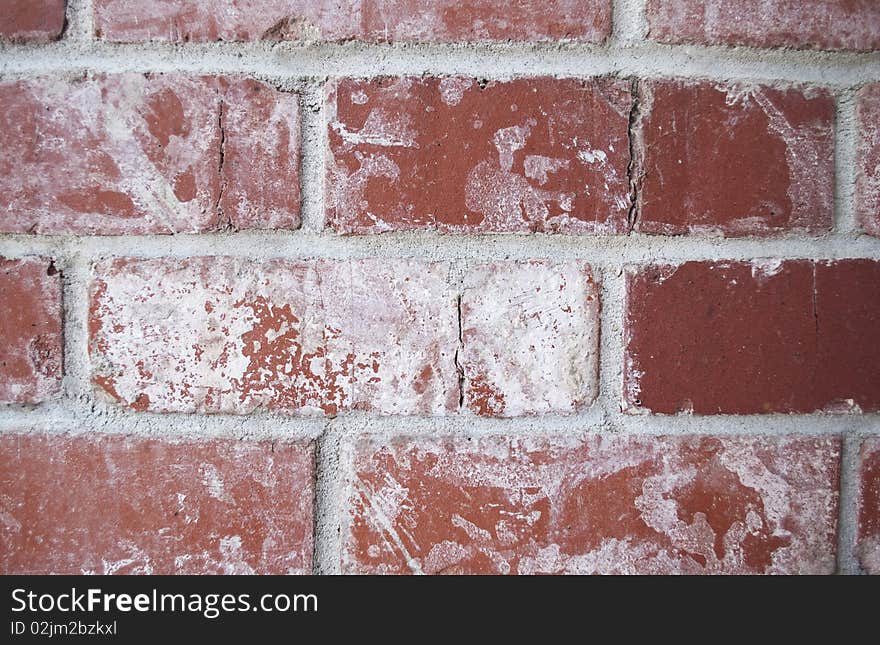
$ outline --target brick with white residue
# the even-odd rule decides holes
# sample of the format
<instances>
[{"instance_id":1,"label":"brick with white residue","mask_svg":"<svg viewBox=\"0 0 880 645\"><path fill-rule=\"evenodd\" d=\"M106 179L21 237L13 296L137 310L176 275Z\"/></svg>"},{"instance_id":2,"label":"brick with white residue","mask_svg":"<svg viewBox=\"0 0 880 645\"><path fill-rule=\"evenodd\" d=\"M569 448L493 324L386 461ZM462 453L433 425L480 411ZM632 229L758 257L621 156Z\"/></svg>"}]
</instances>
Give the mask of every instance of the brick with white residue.
<instances>
[{"instance_id":1,"label":"brick with white residue","mask_svg":"<svg viewBox=\"0 0 880 645\"><path fill-rule=\"evenodd\" d=\"M775 87L745 83L723 83L674 79L641 82L640 118L636 130L642 140L644 161L637 231L675 236L687 233L763 237L796 231L812 234L828 233L833 223L834 171L834 101L828 91L817 87Z\"/></svg>"},{"instance_id":2,"label":"brick with white residue","mask_svg":"<svg viewBox=\"0 0 880 645\"><path fill-rule=\"evenodd\" d=\"M406 77L370 79L340 79L328 87L326 112L329 141L326 199L328 223L339 232L361 234L426 228L450 233L507 232L615 233L626 230L630 199L627 171L629 159L628 123L632 101L629 81L532 78L482 83L476 79L460 77Z\"/></svg>"},{"instance_id":3,"label":"brick with white residue","mask_svg":"<svg viewBox=\"0 0 880 645\"><path fill-rule=\"evenodd\" d=\"M349 480L347 527L342 561L343 571L361 573L625 574L770 573L830 573L834 571L840 442L836 437L706 437L700 436L632 437L591 436L583 440L555 438L487 438L360 440Z\"/></svg>"},{"instance_id":4,"label":"brick with white residue","mask_svg":"<svg viewBox=\"0 0 880 645\"><path fill-rule=\"evenodd\" d=\"M857 550L862 566L869 574L880 575L880 437L873 437L865 440L861 447L859 458L859 486L858 537Z\"/></svg>"},{"instance_id":5,"label":"brick with white residue","mask_svg":"<svg viewBox=\"0 0 880 645\"><path fill-rule=\"evenodd\" d=\"M646 12L652 38L666 43L690 43L708 45L746 45L760 47L785 47L839 50L871 50L880 48L880 4L873 0L711 0L648 0Z\"/></svg>"},{"instance_id":6,"label":"brick with white residue","mask_svg":"<svg viewBox=\"0 0 880 645\"><path fill-rule=\"evenodd\" d=\"M277 91L256 81L180 74L159 75L115 74L69 80L48 78L0 82L0 232L51 234L92 234L105 235L211 232L230 225L240 228L296 228L299 224L299 130L297 96Z\"/></svg>"},{"instance_id":7,"label":"brick with white residue","mask_svg":"<svg viewBox=\"0 0 880 645\"><path fill-rule=\"evenodd\" d=\"M363 0L340 2L333 0L218 0L204 1L182 0L95 0L95 33L110 40L123 41L163 40L168 41L282 41L297 40L426 42L481 41L534 41L568 39L599 43L609 35L611 27L611 0L519 0L512 2L488 0Z\"/></svg>"},{"instance_id":8,"label":"brick with white residue","mask_svg":"<svg viewBox=\"0 0 880 645\"><path fill-rule=\"evenodd\" d=\"M880 82L863 88L859 93L857 100L858 130L860 134L858 146L857 165L857 183L856 206L857 214L862 230L871 235L880 237Z\"/></svg>"},{"instance_id":9,"label":"brick with white residue","mask_svg":"<svg viewBox=\"0 0 880 645\"><path fill-rule=\"evenodd\" d=\"M0 403L39 403L57 394L60 389L62 373L62 337L61 284L60 275L48 259L34 258L11 260L0 258L0 355Z\"/></svg>"},{"instance_id":10,"label":"brick with white residue","mask_svg":"<svg viewBox=\"0 0 880 645\"><path fill-rule=\"evenodd\" d=\"M402 260L304 261L251 261L232 258L193 258L186 261L116 259L99 264L92 287L90 325L90 348L94 384L104 397L139 410L161 411L246 413L261 408L299 414L327 414L356 409L385 414L443 414L457 407L458 387L454 357L457 340L455 297L446 283L445 265Z\"/></svg>"},{"instance_id":11,"label":"brick with white residue","mask_svg":"<svg viewBox=\"0 0 880 645\"><path fill-rule=\"evenodd\" d=\"M312 445L219 440L173 442L121 436L25 434L0 435L0 574L276 574L311 573L314 464Z\"/></svg>"},{"instance_id":12,"label":"brick with white residue","mask_svg":"<svg viewBox=\"0 0 880 645\"><path fill-rule=\"evenodd\" d=\"M65 0L0 0L0 14L4 15L0 23L0 39L14 41L32 41L41 42L54 40L61 35L65 25Z\"/></svg>"},{"instance_id":13,"label":"brick with white residue","mask_svg":"<svg viewBox=\"0 0 880 645\"><path fill-rule=\"evenodd\" d=\"M578 262L557 263L536 260L520 263L509 262L480 266L467 276L461 307L463 350L462 365L466 381L465 394L468 406L477 414L489 416L516 416L525 414L570 413L591 402L597 391L599 320L598 289L589 266Z\"/></svg>"}]
</instances>

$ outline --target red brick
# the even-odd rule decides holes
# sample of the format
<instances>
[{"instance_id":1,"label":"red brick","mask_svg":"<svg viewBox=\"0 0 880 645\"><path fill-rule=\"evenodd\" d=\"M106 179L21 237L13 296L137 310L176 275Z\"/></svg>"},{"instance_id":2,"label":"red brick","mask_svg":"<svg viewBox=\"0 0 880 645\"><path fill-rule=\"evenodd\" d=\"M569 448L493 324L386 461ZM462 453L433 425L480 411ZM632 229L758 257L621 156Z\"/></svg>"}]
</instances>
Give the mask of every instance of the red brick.
<instances>
[{"instance_id":1,"label":"red brick","mask_svg":"<svg viewBox=\"0 0 880 645\"><path fill-rule=\"evenodd\" d=\"M488 416L513 416L548 413L571 413L592 402L598 390L599 290L593 279L590 267L582 262L553 263L548 261L498 263L479 267L467 276L461 303L463 350L462 368L466 380L465 395L469 408L476 414Z\"/></svg>"},{"instance_id":2,"label":"red brick","mask_svg":"<svg viewBox=\"0 0 880 645\"><path fill-rule=\"evenodd\" d=\"M294 226L298 224L298 132L296 98L253 82L233 82L227 98L227 79L176 75L156 76L125 74L73 80L46 79L0 83L0 232L99 234L138 234L212 231L225 226L228 219L235 225L253 227ZM229 167L222 167L221 144L230 153ZM230 128L221 127L224 113L230 120ZM249 151L248 164L240 163L244 150ZM258 189L267 172L272 178Z\"/></svg>"},{"instance_id":3,"label":"red brick","mask_svg":"<svg viewBox=\"0 0 880 645\"><path fill-rule=\"evenodd\" d=\"M345 40L408 42L497 41L541 41L567 39L585 42L603 42L611 31L611 0L521 0L514 3L492 0L367 0L341 3L334 0L257 0L243 4L234 0L199 2L180 0L95 0L95 30L99 36L116 41L166 40L171 41Z\"/></svg>"},{"instance_id":4,"label":"red brick","mask_svg":"<svg viewBox=\"0 0 880 645\"><path fill-rule=\"evenodd\" d=\"M702 81L667 80L643 83L641 126L645 152L640 214L636 230L661 234L720 233L729 236L763 236L798 231L816 234L826 232L833 227L834 159L833 125L836 105L827 91L815 88L779 89L766 86L720 84Z\"/></svg>"},{"instance_id":5,"label":"red brick","mask_svg":"<svg viewBox=\"0 0 880 645\"><path fill-rule=\"evenodd\" d=\"M585 439L489 438L362 440L354 458L343 560L344 571L360 573L633 573L637 574L712 573L830 573L834 571L840 441L833 437L711 437L703 436L635 437L591 435Z\"/></svg>"},{"instance_id":6,"label":"red brick","mask_svg":"<svg viewBox=\"0 0 880 645\"><path fill-rule=\"evenodd\" d=\"M216 440L174 443L127 437L7 434L0 437L0 512L2 516L0 566L3 574L269 574L310 573L312 565L314 470L312 445Z\"/></svg>"},{"instance_id":7,"label":"red brick","mask_svg":"<svg viewBox=\"0 0 880 645\"><path fill-rule=\"evenodd\" d=\"M858 544L857 549L863 569L873 575L880 575L880 436L863 441L860 456L859 483L860 481L858 528Z\"/></svg>"},{"instance_id":8,"label":"red brick","mask_svg":"<svg viewBox=\"0 0 880 645\"><path fill-rule=\"evenodd\" d=\"M327 106L329 145L326 218L336 230L346 233L372 233L392 230L435 229L444 232L506 232L557 231L569 233L624 232L630 203L627 170L629 160L628 123L632 98L627 81L535 78L483 84L468 78L405 77L364 80L342 78L328 87Z\"/></svg>"},{"instance_id":9,"label":"red brick","mask_svg":"<svg viewBox=\"0 0 880 645\"><path fill-rule=\"evenodd\" d=\"M43 42L57 39L62 33L65 22L65 0L0 0L0 15L4 16L0 24L0 39L14 41L34 41Z\"/></svg>"},{"instance_id":10,"label":"red brick","mask_svg":"<svg viewBox=\"0 0 880 645\"><path fill-rule=\"evenodd\" d=\"M834 262L795 261L760 262L690 262L677 266L651 266L629 272L626 323L625 400L628 407L661 413L692 412L700 414L804 413L818 411L880 411L880 347L872 341L880 324L880 262L869 260L846 260Z\"/></svg>"},{"instance_id":11,"label":"red brick","mask_svg":"<svg viewBox=\"0 0 880 645\"><path fill-rule=\"evenodd\" d=\"M223 115L224 132L222 173L223 187L220 208L234 229L294 229L300 226L300 192L299 173L300 153L299 108L297 95L280 92L262 83L246 79L232 82L226 91Z\"/></svg>"},{"instance_id":12,"label":"red brick","mask_svg":"<svg viewBox=\"0 0 880 645\"><path fill-rule=\"evenodd\" d=\"M454 360L458 339L455 297L446 283L446 266L391 259L256 262L241 259L210 257L182 261L117 259L98 264L91 294L90 341L94 385L101 396L138 410L186 412L247 413L259 408L306 415L332 415L345 410L364 410L384 414L443 414L458 407L458 379Z\"/></svg>"},{"instance_id":13,"label":"red brick","mask_svg":"<svg viewBox=\"0 0 880 645\"><path fill-rule=\"evenodd\" d=\"M863 88L859 93L857 107L860 137L858 151L857 206L858 218L862 229L869 234L880 237L880 83Z\"/></svg>"},{"instance_id":14,"label":"red brick","mask_svg":"<svg viewBox=\"0 0 880 645\"><path fill-rule=\"evenodd\" d=\"M815 313L818 341L817 375L814 385L814 397L828 407L876 412L880 410L880 343L876 342L880 326L880 260L848 260L836 262L817 262L815 268Z\"/></svg>"},{"instance_id":15,"label":"red brick","mask_svg":"<svg viewBox=\"0 0 880 645\"><path fill-rule=\"evenodd\" d=\"M3 312L0 316L0 403L37 403L51 397L59 391L62 377L62 353L61 290L60 277L49 260L41 258L10 260L0 258L0 300L3 304Z\"/></svg>"},{"instance_id":16,"label":"red brick","mask_svg":"<svg viewBox=\"0 0 880 645\"><path fill-rule=\"evenodd\" d=\"M880 5L874 0L716 0L709 2L702 0L648 0L647 10L650 37L661 42L712 45L744 45L760 47L783 47L837 50L874 50L880 48Z\"/></svg>"}]
</instances>

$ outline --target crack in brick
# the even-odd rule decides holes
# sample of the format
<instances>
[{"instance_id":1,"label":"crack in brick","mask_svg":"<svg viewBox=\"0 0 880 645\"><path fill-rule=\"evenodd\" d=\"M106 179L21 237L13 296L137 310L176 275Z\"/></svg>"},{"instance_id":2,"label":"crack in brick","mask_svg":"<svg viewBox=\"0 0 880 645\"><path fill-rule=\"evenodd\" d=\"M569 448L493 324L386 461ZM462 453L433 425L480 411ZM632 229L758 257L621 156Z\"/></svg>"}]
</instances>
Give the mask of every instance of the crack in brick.
<instances>
[{"instance_id":1,"label":"crack in brick","mask_svg":"<svg viewBox=\"0 0 880 645\"><path fill-rule=\"evenodd\" d=\"M458 410L460 411L464 406L465 378L464 367L461 358L464 349L463 336L462 305L462 295L458 293L456 300L458 339L458 344L455 351L454 359L454 363L458 376Z\"/></svg>"},{"instance_id":2,"label":"crack in brick","mask_svg":"<svg viewBox=\"0 0 880 645\"><path fill-rule=\"evenodd\" d=\"M811 299L812 313L814 321L814 343L816 354L818 355L821 341L820 340L819 318L817 288L817 262L811 262L811 267L812 271L811 278ZM814 393L818 389L819 365L814 364L812 368L811 383L811 388Z\"/></svg>"},{"instance_id":3,"label":"crack in brick","mask_svg":"<svg viewBox=\"0 0 880 645\"><path fill-rule=\"evenodd\" d=\"M233 228L232 223L231 214L226 214L222 206L222 202L227 183L224 173L225 153L226 135L224 123L224 107L225 97L220 97L217 122L220 138L219 142L218 159L219 188L215 206L215 211L218 215L218 230L230 230Z\"/></svg>"},{"instance_id":4,"label":"crack in brick","mask_svg":"<svg viewBox=\"0 0 880 645\"><path fill-rule=\"evenodd\" d=\"M627 233L631 233L635 228L640 213L641 187L643 176L643 157L641 127L641 88L638 79L633 79L631 83L632 102L629 117L628 127L629 161L626 171L629 188L630 205L627 215Z\"/></svg>"}]
</instances>

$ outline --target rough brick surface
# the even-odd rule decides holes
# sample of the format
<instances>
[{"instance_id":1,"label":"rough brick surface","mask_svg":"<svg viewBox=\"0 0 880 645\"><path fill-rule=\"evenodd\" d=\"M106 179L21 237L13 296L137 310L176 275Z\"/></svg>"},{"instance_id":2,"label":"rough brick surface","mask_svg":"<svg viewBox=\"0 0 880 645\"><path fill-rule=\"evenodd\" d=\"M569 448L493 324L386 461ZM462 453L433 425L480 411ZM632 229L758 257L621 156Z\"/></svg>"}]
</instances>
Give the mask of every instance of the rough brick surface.
<instances>
[{"instance_id":1,"label":"rough brick surface","mask_svg":"<svg viewBox=\"0 0 880 645\"><path fill-rule=\"evenodd\" d=\"M852 411L880 411L880 345L872 341L880 324L880 262L868 260L846 260L835 262L790 261L720 262L688 262L677 267L655 266L633 270L628 274L626 326L625 400L628 407L662 413L691 412L699 414L754 414L775 412Z\"/></svg>"},{"instance_id":2,"label":"rough brick surface","mask_svg":"<svg viewBox=\"0 0 880 645\"><path fill-rule=\"evenodd\" d=\"M0 315L0 403L37 403L59 392L62 374L61 278L48 259L7 260L0 258L0 301L2 308Z\"/></svg>"},{"instance_id":3,"label":"rough brick surface","mask_svg":"<svg viewBox=\"0 0 880 645\"><path fill-rule=\"evenodd\" d=\"M222 195L219 205L220 210L234 229L294 229L300 225L300 185L299 181L300 147L299 111L298 98L295 94L280 92L262 83L249 79L232 80L225 92L222 117L223 131Z\"/></svg>"},{"instance_id":4,"label":"rough brick surface","mask_svg":"<svg viewBox=\"0 0 880 645\"><path fill-rule=\"evenodd\" d=\"M482 84L467 78L406 77L365 80L342 79L328 86L327 109L330 152L327 188L327 220L336 230L347 233L374 233L392 230L433 229L445 232L506 232L555 231L570 233L623 232L630 203L627 175L629 114L632 100L629 83L621 80L526 79Z\"/></svg>"},{"instance_id":5,"label":"rough brick surface","mask_svg":"<svg viewBox=\"0 0 880 645\"><path fill-rule=\"evenodd\" d=\"M519 263L508 262L481 266L467 276L461 303L463 354L462 367L466 381L465 396L470 409L479 415L494 416L572 412L594 400L598 386L599 290L593 279L590 267L581 262L552 263L545 260Z\"/></svg>"},{"instance_id":6,"label":"rough brick surface","mask_svg":"<svg viewBox=\"0 0 880 645\"><path fill-rule=\"evenodd\" d=\"M859 480L860 485L859 502L858 533L858 542L857 549L863 569L872 575L880 575L880 436L863 441L860 453Z\"/></svg>"},{"instance_id":7,"label":"rough brick surface","mask_svg":"<svg viewBox=\"0 0 880 645\"><path fill-rule=\"evenodd\" d=\"M125 74L74 80L44 79L0 83L0 232L123 234L203 232L225 227L227 221L248 227L295 226L299 222L297 97L280 93L253 82L233 82L227 98L227 79L176 75L152 76ZM230 164L222 168L222 148L230 153ZM225 113L232 127L222 127Z\"/></svg>"},{"instance_id":8,"label":"rough brick surface","mask_svg":"<svg viewBox=\"0 0 880 645\"><path fill-rule=\"evenodd\" d=\"M862 229L869 234L880 237L880 83L864 87L859 93L857 106L859 134L857 193L857 213Z\"/></svg>"},{"instance_id":9,"label":"rough brick surface","mask_svg":"<svg viewBox=\"0 0 880 645\"><path fill-rule=\"evenodd\" d=\"M833 128L835 107L829 92L819 89L782 89L753 85L727 85L701 81L667 80L642 83L641 126L644 143L644 173L637 231L662 234L719 233L731 236L761 236L796 231L823 233L833 226L834 156Z\"/></svg>"},{"instance_id":10,"label":"rough brick surface","mask_svg":"<svg viewBox=\"0 0 880 645\"><path fill-rule=\"evenodd\" d=\"M191 258L185 261L116 259L98 265L91 295L90 344L94 383L100 395L138 410L244 413L260 408L303 414L334 414L342 410L364 410L382 414L443 414L458 407L458 380L454 360L458 339L455 298L446 283L446 266L405 260L317 261L272 261L261 263L231 258Z\"/></svg>"},{"instance_id":11,"label":"rough brick surface","mask_svg":"<svg viewBox=\"0 0 880 645\"><path fill-rule=\"evenodd\" d=\"M745 45L761 47L784 47L838 50L872 50L880 48L880 3L872 0L648 0L647 11L651 37L662 42L716 45Z\"/></svg>"},{"instance_id":12,"label":"rough brick surface","mask_svg":"<svg viewBox=\"0 0 880 645\"><path fill-rule=\"evenodd\" d=\"M64 29L66 0L0 0L0 39L15 41L49 41L58 38Z\"/></svg>"},{"instance_id":13,"label":"rough brick surface","mask_svg":"<svg viewBox=\"0 0 880 645\"><path fill-rule=\"evenodd\" d=\"M118 437L0 435L0 533L4 547L0 553L1 573L56 574L279 574L311 572L314 464L312 446L217 440L177 443Z\"/></svg>"},{"instance_id":14,"label":"rough brick surface","mask_svg":"<svg viewBox=\"0 0 880 645\"><path fill-rule=\"evenodd\" d=\"M196 2L181 0L95 0L95 25L98 36L117 41L164 40L168 41L347 40L409 42L492 41L537 41L567 39L589 42L601 42L609 35L611 27L611 0L523 0L513 3L497 0L360 0L354 3L331 0L222 0L215 2Z\"/></svg>"},{"instance_id":15,"label":"rough brick surface","mask_svg":"<svg viewBox=\"0 0 880 645\"><path fill-rule=\"evenodd\" d=\"M375 445L362 441L356 454L351 483L348 531L343 556L343 568L350 572L377 573L759 573L829 573L834 570L840 441L830 437L603 437L594 435L579 443L572 440L489 438L434 440L396 440Z\"/></svg>"}]
</instances>

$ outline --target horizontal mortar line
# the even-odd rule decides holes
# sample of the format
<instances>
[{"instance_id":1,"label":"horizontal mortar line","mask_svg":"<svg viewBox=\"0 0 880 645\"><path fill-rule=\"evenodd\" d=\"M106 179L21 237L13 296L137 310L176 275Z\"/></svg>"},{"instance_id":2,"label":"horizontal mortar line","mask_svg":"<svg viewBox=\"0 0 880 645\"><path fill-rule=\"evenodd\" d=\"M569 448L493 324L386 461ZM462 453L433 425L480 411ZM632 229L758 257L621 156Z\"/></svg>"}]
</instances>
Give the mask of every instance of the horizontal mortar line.
<instances>
[{"instance_id":1,"label":"horizontal mortar line","mask_svg":"<svg viewBox=\"0 0 880 645\"><path fill-rule=\"evenodd\" d=\"M367 44L235 43L181 44L165 43L121 44L64 40L42 45L9 45L0 47L0 69L5 74L23 74L98 71L242 73L298 78L336 76L370 76L386 74L467 74L481 77L500 78L525 75L578 76L613 74L651 76L687 76L713 78L759 78L819 83L834 86L850 86L880 79L880 53L831 52L669 45L647 42L628 45L593 46L573 43L448 45L440 44Z\"/></svg>"},{"instance_id":2,"label":"horizontal mortar line","mask_svg":"<svg viewBox=\"0 0 880 645\"><path fill-rule=\"evenodd\" d=\"M195 415L175 413L161 413L96 410L92 412L77 406L67 406L62 402L57 402L48 407L35 407L31 409L0 409L0 433L34 432L52 434L70 433L75 434L126 435L163 439L230 438L257 440L314 440L324 432L329 419L287 417L263 415Z\"/></svg>"},{"instance_id":3,"label":"horizontal mortar line","mask_svg":"<svg viewBox=\"0 0 880 645\"><path fill-rule=\"evenodd\" d=\"M225 256L256 260L325 258L336 259L383 257L410 258L441 261L455 259L494 261L509 259L550 258L555 259L582 259L613 267L631 263L649 263L655 261L782 259L880 258L880 239L853 233L820 237L736 238L676 236L669 237L635 234L627 236L575 236L538 234L448 235L426 232L352 236L302 231L255 232L103 237L0 235L0 255L11 258L39 255L59 257L83 255L94 260L106 257L127 256L140 258Z\"/></svg>"},{"instance_id":4,"label":"horizontal mortar line","mask_svg":"<svg viewBox=\"0 0 880 645\"><path fill-rule=\"evenodd\" d=\"M332 426L347 436L378 434L424 436L563 435L572 433L646 435L710 434L714 435L849 434L864 436L880 434L880 413L868 413L859 415L797 414L695 416L691 415L615 415L607 419L599 409L567 416L557 414L504 418L485 418L465 413L442 417L370 416L366 413L352 413L330 418L304 418L292 416L261 414L257 415L157 413L120 411L114 414L81 412L78 408L68 409L59 404L49 409L0 409L0 434L21 432L126 435L160 438L214 438L314 440Z\"/></svg>"},{"instance_id":5,"label":"horizontal mortar line","mask_svg":"<svg viewBox=\"0 0 880 645\"><path fill-rule=\"evenodd\" d=\"M880 435L880 416L874 414L836 418L825 415L779 415L734 417L726 414L715 417L662 416L630 418L592 419L579 416L563 417L553 416L498 419L465 417L450 417L439 419L393 417L376 420L337 417L329 423L345 436L377 435L381 437L409 436L422 438L449 437L512 436L563 437L580 434L597 434L639 436L690 435L694 434L734 436L743 435L777 436L782 435L846 435L871 436Z\"/></svg>"}]
</instances>

